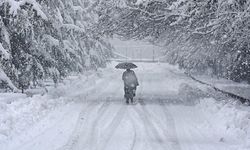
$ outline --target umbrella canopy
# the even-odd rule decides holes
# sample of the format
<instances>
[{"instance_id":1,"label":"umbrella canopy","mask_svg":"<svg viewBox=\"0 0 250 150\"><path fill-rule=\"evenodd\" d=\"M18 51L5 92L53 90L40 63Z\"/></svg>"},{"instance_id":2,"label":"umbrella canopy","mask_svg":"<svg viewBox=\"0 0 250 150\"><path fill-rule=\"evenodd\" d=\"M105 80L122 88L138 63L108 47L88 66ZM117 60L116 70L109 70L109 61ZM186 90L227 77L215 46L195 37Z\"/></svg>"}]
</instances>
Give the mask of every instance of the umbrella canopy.
<instances>
[{"instance_id":1,"label":"umbrella canopy","mask_svg":"<svg viewBox=\"0 0 250 150\"><path fill-rule=\"evenodd\" d=\"M131 69L136 68L138 67L134 64L130 62L121 62L123 63L119 63L119 64L115 66L115 68L120 69Z\"/></svg>"}]
</instances>

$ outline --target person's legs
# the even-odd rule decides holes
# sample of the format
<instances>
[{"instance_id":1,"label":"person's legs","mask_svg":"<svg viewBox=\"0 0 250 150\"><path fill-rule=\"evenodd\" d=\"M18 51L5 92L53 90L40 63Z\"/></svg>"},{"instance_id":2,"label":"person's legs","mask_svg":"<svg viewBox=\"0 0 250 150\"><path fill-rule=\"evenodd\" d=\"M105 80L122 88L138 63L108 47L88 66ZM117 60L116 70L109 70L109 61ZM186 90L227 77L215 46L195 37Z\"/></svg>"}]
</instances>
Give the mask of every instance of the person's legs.
<instances>
[{"instance_id":1,"label":"person's legs","mask_svg":"<svg viewBox=\"0 0 250 150\"><path fill-rule=\"evenodd\" d=\"M126 104L129 104L129 100L130 99L126 98Z\"/></svg>"},{"instance_id":2,"label":"person's legs","mask_svg":"<svg viewBox=\"0 0 250 150\"><path fill-rule=\"evenodd\" d=\"M133 97L131 97L131 103L133 103Z\"/></svg>"},{"instance_id":3,"label":"person's legs","mask_svg":"<svg viewBox=\"0 0 250 150\"><path fill-rule=\"evenodd\" d=\"M126 99L126 103L129 104L129 98L128 93L129 95L128 91L128 87L124 86L124 98Z\"/></svg>"},{"instance_id":4,"label":"person's legs","mask_svg":"<svg viewBox=\"0 0 250 150\"><path fill-rule=\"evenodd\" d=\"M136 88L137 87L133 88L133 95L135 98L136 94Z\"/></svg>"}]
</instances>

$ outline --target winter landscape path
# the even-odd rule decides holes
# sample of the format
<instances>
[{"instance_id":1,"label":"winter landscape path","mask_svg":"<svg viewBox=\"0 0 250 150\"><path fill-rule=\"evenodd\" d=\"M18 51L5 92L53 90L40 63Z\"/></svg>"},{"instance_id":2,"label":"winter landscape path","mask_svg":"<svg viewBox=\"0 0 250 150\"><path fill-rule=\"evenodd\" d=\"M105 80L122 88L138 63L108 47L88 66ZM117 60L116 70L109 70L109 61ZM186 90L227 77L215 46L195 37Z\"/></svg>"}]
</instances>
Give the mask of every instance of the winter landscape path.
<instances>
[{"instance_id":1,"label":"winter landscape path","mask_svg":"<svg viewBox=\"0 0 250 150\"><path fill-rule=\"evenodd\" d=\"M200 97L194 94L187 96L186 93L190 93L190 87L199 86L181 72L176 68L167 64L147 63L139 63L138 67L135 71L139 79L139 86L136 97L136 103L131 105L126 105L123 96L123 84L121 78L122 70L114 70L112 65L103 71L103 75L99 81L87 92L83 89L78 89L77 102L66 106L56 110L28 132L26 133L32 135L24 142L6 147L6 149L31 150L227 150L236 149L239 143L235 138L213 127L213 123L206 119L206 116L203 111L194 105ZM204 123L212 125L208 127L204 127ZM223 137L228 137L225 141Z\"/></svg>"}]
</instances>

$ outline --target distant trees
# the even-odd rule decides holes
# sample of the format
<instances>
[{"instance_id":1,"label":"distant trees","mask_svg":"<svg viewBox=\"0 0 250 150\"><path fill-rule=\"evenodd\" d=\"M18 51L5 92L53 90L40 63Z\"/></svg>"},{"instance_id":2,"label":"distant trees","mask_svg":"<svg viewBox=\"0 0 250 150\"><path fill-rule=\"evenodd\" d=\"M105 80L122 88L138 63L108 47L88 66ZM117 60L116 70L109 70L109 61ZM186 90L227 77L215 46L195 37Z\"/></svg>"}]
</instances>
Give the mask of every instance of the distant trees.
<instances>
[{"instance_id":1,"label":"distant trees","mask_svg":"<svg viewBox=\"0 0 250 150\"><path fill-rule=\"evenodd\" d=\"M42 79L51 78L56 82L67 76L72 72L81 72L92 67L101 67L105 65L106 59L111 56L111 51L112 47L96 29L96 24L98 20L98 17L95 11L96 7L94 2L93 4L91 0L53 0L49 1L45 0L2 0L0 3L0 86L4 86L14 90L21 89L25 89L31 86L36 86Z\"/></svg>"},{"instance_id":2,"label":"distant trees","mask_svg":"<svg viewBox=\"0 0 250 150\"><path fill-rule=\"evenodd\" d=\"M117 34L125 38L145 39L166 47L166 60L172 63L177 64L190 71L205 71L210 68L215 75L224 77L238 81L245 80L250 81L250 63L249 43L250 29L250 1L246 0L160 0L120 0L113 4L111 0L107 0L100 5L98 11L100 18L99 27L103 29L102 33Z\"/></svg>"}]
</instances>

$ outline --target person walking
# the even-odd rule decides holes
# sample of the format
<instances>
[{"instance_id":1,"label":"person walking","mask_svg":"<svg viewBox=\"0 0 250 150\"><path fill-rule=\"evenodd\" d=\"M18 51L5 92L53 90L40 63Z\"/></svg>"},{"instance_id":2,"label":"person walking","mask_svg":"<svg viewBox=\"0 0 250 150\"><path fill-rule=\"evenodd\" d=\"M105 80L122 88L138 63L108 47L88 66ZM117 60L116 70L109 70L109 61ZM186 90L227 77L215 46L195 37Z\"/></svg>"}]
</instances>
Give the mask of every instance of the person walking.
<instances>
[{"instance_id":1,"label":"person walking","mask_svg":"<svg viewBox=\"0 0 250 150\"><path fill-rule=\"evenodd\" d=\"M124 80L124 94L125 92L124 96L126 100L126 103L129 104L129 100L130 98L132 104L133 102L133 98L135 95L137 86L139 86L138 80L134 71L128 68L123 74L122 77L123 82Z\"/></svg>"}]
</instances>

